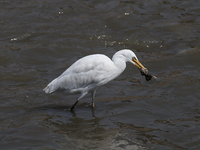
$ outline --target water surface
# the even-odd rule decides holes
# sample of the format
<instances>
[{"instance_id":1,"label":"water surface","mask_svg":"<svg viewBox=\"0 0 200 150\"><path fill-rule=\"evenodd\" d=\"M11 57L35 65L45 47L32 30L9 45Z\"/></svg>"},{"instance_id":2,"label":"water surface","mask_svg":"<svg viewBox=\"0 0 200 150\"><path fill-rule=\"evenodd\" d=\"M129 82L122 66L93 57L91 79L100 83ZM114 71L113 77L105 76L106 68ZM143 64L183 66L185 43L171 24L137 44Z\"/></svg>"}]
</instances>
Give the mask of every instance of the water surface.
<instances>
[{"instance_id":1,"label":"water surface","mask_svg":"<svg viewBox=\"0 0 200 150\"><path fill-rule=\"evenodd\" d=\"M164 1L157 0L153 1L118 1L114 0L108 1L103 0L83 1L72 0L70 1L36 0L16 1L0 1L0 28L1 32L0 41L0 88L1 92L0 99L0 149L66 149L73 150L96 149L121 150L126 149L130 150L157 149L200 149L200 72L200 44L200 25L200 16L199 1L194 0L186 1L182 0ZM122 75L98 90L96 96L96 107L93 112L90 104L91 100L90 93L80 102L74 115L68 111L79 95L67 95L63 93L46 94L41 90L52 80L58 76L76 60L90 54L101 53L111 57L116 51L126 48L133 50L144 66L148 68L150 72L158 77L158 81L146 81L135 66L128 64L126 70Z\"/></svg>"}]
</instances>

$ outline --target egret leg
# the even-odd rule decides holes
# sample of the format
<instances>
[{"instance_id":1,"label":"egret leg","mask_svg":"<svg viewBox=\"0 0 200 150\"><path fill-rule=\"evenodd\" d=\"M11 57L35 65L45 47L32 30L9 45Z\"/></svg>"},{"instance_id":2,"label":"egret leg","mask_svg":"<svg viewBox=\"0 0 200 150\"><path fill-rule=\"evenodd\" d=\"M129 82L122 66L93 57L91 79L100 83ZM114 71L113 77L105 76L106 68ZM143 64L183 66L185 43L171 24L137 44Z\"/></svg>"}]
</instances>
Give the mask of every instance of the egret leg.
<instances>
[{"instance_id":1,"label":"egret leg","mask_svg":"<svg viewBox=\"0 0 200 150\"><path fill-rule=\"evenodd\" d=\"M95 101L96 88L92 93L92 108L95 108L94 99Z\"/></svg>"},{"instance_id":2,"label":"egret leg","mask_svg":"<svg viewBox=\"0 0 200 150\"><path fill-rule=\"evenodd\" d=\"M75 110L77 103L78 105L79 100L77 100L72 106L70 109L71 113L72 112Z\"/></svg>"},{"instance_id":3,"label":"egret leg","mask_svg":"<svg viewBox=\"0 0 200 150\"><path fill-rule=\"evenodd\" d=\"M87 93L87 92L83 93L82 93L80 97L78 99L72 106L70 109L71 112L74 112L75 109L77 104L78 104L79 100L83 98Z\"/></svg>"}]
</instances>

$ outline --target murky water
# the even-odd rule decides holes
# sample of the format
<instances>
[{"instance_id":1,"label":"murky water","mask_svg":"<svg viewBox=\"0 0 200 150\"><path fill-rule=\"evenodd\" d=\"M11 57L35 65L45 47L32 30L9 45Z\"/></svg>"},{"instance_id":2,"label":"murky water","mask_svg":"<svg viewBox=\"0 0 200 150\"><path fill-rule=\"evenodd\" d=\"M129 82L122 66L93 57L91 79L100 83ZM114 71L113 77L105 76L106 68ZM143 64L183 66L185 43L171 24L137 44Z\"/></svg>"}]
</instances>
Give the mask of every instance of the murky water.
<instances>
[{"instance_id":1,"label":"murky water","mask_svg":"<svg viewBox=\"0 0 200 150\"><path fill-rule=\"evenodd\" d=\"M0 149L38 149L42 150L53 149L68 149L72 150L97 149L119 150L168 149L200 149L200 60L200 8L200 1L194 0L182 0L164 1L160 0L132 1L101 0L87 1L79 1L75 0L67 1L61 0L57 1L49 0L32 0L22 1L17 0L13 1L0 1L0 28L1 32L0 39L0 113ZM93 112L90 105L91 100L90 93L80 102L74 115L68 111L79 95L67 95L63 93L45 94L42 90L50 81L59 75L76 60L86 55L96 53L102 53L111 57L117 51L124 48L132 49L136 54L141 62L148 68L150 72L158 77L159 81L146 81L135 66L128 64L125 72L118 78L99 89L96 96L96 107Z\"/></svg>"}]
</instances>

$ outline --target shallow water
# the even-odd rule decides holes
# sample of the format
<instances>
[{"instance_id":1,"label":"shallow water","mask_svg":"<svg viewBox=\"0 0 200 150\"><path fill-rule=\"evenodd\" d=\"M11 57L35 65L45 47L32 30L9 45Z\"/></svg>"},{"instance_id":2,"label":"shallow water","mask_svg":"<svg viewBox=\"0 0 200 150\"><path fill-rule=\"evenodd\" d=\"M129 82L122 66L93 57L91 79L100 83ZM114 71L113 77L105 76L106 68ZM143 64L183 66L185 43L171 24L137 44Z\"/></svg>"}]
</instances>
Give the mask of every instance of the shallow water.
<instances>
[{"instance_id":1,"label":"shallow water","mask_svg":"<svg viewBox=\"0 0 200 150\"><path fill-rule=\"evenodd\" d=\"M0 28L1 32L0 41L0 88L1 92L0 99L0 149L68 149L72 150L83 149L106 149L110 150L119 149L137 150L150 149L200 149L200 72L199 66L200 50L200 25L200 2L195 0L185 1L181 0L173 1L149 1L104 1L78 1L28 0L23 2L17 0L0 2ZM101 53L111 57L117 51L126 47L134 51L142 64L148 68L150 72L158 77L158 81L146 81L137 68L129 64L122 75L98 90L96 96L96 107L93 112L90 105L91 100L90 93L80 102L74 115L68 111L79 95L66 95L60 92L49 95L41 90L52 80L59 75L76 60L84 56L95 53Z\"/></svg>"}]
</instances>

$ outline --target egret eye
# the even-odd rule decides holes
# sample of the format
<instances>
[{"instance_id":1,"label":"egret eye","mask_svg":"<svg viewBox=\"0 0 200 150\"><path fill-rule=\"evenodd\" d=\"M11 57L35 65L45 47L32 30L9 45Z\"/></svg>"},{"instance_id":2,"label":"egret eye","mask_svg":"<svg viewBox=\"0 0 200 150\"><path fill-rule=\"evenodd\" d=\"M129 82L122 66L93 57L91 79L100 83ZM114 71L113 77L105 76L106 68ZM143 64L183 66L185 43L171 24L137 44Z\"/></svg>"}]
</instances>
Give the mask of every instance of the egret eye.
<instances>
[{"instance_id":1,"label":"egret eye","mask_svg":"<svg viewBox=\"0 0 200 150\"><path fill-rule=\"evenodd\" d=\"M133 57L132 60L136 60L136 57Z\"/></svg>"}]
</instances>

